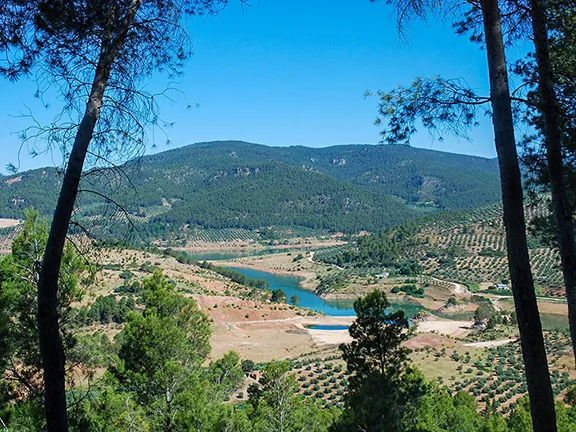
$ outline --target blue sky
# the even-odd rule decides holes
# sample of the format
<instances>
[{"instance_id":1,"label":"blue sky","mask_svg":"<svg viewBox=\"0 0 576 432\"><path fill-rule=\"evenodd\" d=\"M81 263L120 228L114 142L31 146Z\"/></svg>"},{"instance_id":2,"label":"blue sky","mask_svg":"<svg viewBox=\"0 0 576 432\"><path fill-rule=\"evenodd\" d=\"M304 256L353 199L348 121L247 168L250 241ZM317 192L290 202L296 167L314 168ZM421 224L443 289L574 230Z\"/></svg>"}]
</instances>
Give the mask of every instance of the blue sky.
<instances>
[{"instance_id":1,"label":"blue sky","mask_svg":"<svg viewBox=\"0 0 576 432\"><path fill-rule=\"evenodd\" d=\"M276 146L299 145L318 147L338 144L379 143L379 129L373 125L377 104L375 99L362 97L366 90L389 89L400 84L408 84L417 76L463 77L480 92L487 93L488 83L485 53L465 37L456 36L449 24L436 19L413 23L408 27L406 41L399 38L389 7L368 1L320 0L309 1L252 0L251 7L242 8L237 0L231 0L229 6L218 16L194 18L189 28L194 44L194 54L177 86L186 96L177 97L176 104L162 104L162 117L176 124L167 131L173 147L201 141L236 139ZM40 120L48 120L56 114L57 101L51 101L54 107L47 112L33 97L34 84L25 80L17 83L0 81L0 128L1 172L5 172L4 164L18 161L19 131L30 124L30 120L14 117L30 108ZM482 125L472 133L473 142L447 137L444 142L433 141L424 131L413 138L412 146L489 157L496 157L489 120L484 120ZM57 150L53 154L30 158L25 149L20 156L20 169L26 169L61 163L61 156ZM165 83L159 76L150 84L157 88ZM169 149L160 139L155 152Z\"/></svg>"}]
</instances>

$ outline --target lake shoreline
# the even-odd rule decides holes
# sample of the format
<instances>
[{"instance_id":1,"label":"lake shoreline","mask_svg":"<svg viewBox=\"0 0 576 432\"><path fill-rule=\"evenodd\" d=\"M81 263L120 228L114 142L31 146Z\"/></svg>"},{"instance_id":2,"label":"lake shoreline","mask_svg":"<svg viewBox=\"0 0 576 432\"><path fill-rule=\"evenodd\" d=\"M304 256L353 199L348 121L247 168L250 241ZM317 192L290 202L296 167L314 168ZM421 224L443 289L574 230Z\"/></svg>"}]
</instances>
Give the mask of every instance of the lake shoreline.
<instances>
[{"instance_id":1,"label":"lake shoreline","mask_svg":"<svg viewBox=\"0 0 576 432\"><path fill-rule=\"evenodd\" d=\"M234 262L218 262L218 265L240 272L250 279L257 280L264 280L269 284L265 289L272 291L279 289L285 293L287 300L294 296L298 298L296 305L301 308L310 309L326 316L338 317L342 316L346 317L355 315L351 302L343 300L341 302L327 300L318 295L314 291L301 287L302 278L298 275L285 272L274 272L256 269L255 266L239 266Z\"/></svg>"},{"instance_id":2,"label":"lake shoreline","mask_svg":"<svg viewBox=\"0 0 576 432\"><path fill-rule=\"evenodd\" d=\"M309 274L305 272L282 270L268 268L267 266L261 266L255 265L251 263L247 263L242 261L226 260L212 260L211 263L218 266L225 267L240 267L273 274L281 276L286 276L297 277L301 279L300 284L301 288L311 292L315 293L315 289L312 289L306 286L303 286L302 283L312 279Z\"/></svg>"},{"instance_id":3,"label":"lake shoreline","mask_svg":"<svg viewBox=\"0 0 576 432\"><path fill-rule=\"evenodd\" d=\"M280 276L288 276L300 278L299 284L302 289L313 293L323 300L348 300L352 301L357 299L358 295L348 294L339 294L327 293L317 294L314 285L314 281L316 277L316 273L313 274L309 271L294 271L273 269L266 266L249 263L242 261L220 260L211 260L212 264L224 267L239 267L274 274Z\"/></svg>"}]
</instances>

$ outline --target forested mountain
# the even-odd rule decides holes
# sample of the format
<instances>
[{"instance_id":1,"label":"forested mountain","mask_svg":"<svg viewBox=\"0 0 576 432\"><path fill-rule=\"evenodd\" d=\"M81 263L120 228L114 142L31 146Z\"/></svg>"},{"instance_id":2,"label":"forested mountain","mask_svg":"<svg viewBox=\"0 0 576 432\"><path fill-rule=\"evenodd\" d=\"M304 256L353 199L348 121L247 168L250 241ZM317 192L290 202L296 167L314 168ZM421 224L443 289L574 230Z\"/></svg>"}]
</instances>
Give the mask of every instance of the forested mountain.
<instances>
[{"instance_id":1,"label":"forested mountain","mask_svg":"<svg viewBox=\"0 0 576 432\"><path fill-rule=\"evenodd\" d=\"M0 176L0 211L1 217L12 218L23 218L23 210L28 207L33 205L41 214L49 214L55 206L57 197L57 192L61 184L61 175L53 168L42 168L24 172L9 176Z\"/></svg>"},{"instance_id":2,"label":"forested mountain","mask_svg":"<svg viewBox=\"0 0 576 432\"><path fill-rule=\"evenodd\" d=\"M240 167L254 167L266 162L279 162L306 170L322 172L341 180L362 186L376 192L397 196L409 202L430 204L443 209L471 208L497 200L499 195L498 168L495 160L422 149L401 145L349 145L315 148L299 146L289 147L271 147L236 141L226 141L196 144L142 158L143 165L164 167L170 169L187 166L208 172L215 169L223 170Z\"/></svg>"},{"instance_id":3,"label":"forested mountain","mask_svg":"<svg viewBox=\"0 0 576 432\"><path fill-rule=\"evenodd\" d=\"M321 148L293 147L271 147L235 141L194 144L131 161L121 170L98 170L85 178L81 188L105 194L124 206L138 221L152 228L161 224L175 230L187 225L208 228L238 228L255 229L268 226L303 227L351 232L374 230L412 218L423 211L471 208L499 200L498 165L492 160L396 145L350 145ZM55 203L60 177L55 169L48 168L0 178L0 217L20 217L24 208L33 205L44 214L50 214ZM78 204L81 214L88 217L103 214L106 205L100 196L86 192Z\"/></svg>"}]
</instances>

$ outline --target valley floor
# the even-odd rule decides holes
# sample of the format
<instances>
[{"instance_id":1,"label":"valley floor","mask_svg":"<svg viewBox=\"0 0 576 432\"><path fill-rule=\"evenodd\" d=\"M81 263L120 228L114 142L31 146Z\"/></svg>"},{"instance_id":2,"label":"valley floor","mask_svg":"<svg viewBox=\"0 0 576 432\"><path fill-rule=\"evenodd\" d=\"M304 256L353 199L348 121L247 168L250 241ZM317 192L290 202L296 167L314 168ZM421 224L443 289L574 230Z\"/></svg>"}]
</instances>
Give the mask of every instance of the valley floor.
<instances>
[{"instance_id":1,"label":"valley floor","mask_svg":"<svg viewBox=\"0 0 576 432\"><path fill-rule=\"evenodd\" d=\"M328 316L285 303L271 303L266 292L239 285L216 273L190 264L183 264L172 257L140 251L122 250L103 250L97 258L102 266L97 285L87 303L97 296L114 293L126 283L126 270L137 280L159 268L174 281L181 291L194 298L200 307L212 320L211 359L219 358L230 349L238 352L241 358L250 359L258 363L279 359L308 359L312 362L339 361L338 345L351 340L346 327L354 321L354 316ZM393 288L405 282L402 278L372 278L352 276L341 290L335 290L323 297L352 299L376 288L385 292L391 303L405 305L420 311L407 346L412 349L412 360L428 379L438 380L453 389L467 389L480 399L503 380L518 379L505 385L507 389L518 385L516 393L524 394L517 332L514 326L501 326L491 331L480 331L474 327L472 317L479 304L488 304L497 312L508 314L514 309L511 296L497 296L483 292L471 293L464 285L428 278L417 282L426 285L424 296L415 297L402 292L392 293ZM300 286L312 293L323 278L341 271L333 267L317 262L310 251L301 250L238 258L213 262L219 266L259 270L269 274L300 277ZM570 349L562 332L562 320L566 318L566 304L563 300L542 298L538 302L544 317L552 317L546 337L550 352L550 365L564 384L576 380ZM504 411L517 397L511 396L500 404ZM309 328L319 326L333 326L337 329ZM103 328L112 337L116 330ZM456 304L448 305L448 298L455 298ZM497 356L503 356L500 363L496 363Z\"/></svg>"}]
</instances>

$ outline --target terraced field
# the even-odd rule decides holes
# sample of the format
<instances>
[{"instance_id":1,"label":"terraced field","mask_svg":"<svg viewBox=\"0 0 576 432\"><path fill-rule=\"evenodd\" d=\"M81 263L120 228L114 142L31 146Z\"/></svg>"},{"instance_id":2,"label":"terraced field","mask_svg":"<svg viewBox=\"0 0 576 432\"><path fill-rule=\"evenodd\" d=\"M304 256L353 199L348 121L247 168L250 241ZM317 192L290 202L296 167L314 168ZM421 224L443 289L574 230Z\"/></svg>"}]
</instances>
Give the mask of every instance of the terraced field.
<instances>
[{"instance_id":1,"label":"terraced field","mask_svg":"<svg viewBox=\"0 0 576 432\"><path fill-rule=\"evenodd\" d=\"M509 280L507 265L505 235L501 220L500 206L492 206L472 212L468 221L455 224L450 224L445 220L426 225L419 235L423 245L441 250L454 250L453 262L443 260L439 257L430 256L426 247L421 247L413 251L414 258L418 257L421 261L425 274L433 274L441 278L464 281L498 283ZM557 250L540 245L532 238L530 252L531 262L536 284L541 288L550 289L559 289L562 284L562 277L559 258ZM527 208L527 220L537 216L542 216L545 212L544 206Z\"/></svg>"},{"instance_id":2,"label":"terraced field","mask_svg":"<svg viewBox=\"0 0 576 432\"><path fill-rule=\"evenodd\" d=\"M233 228L229 229L202 229L204 230L196 229L190 230L186 235L189 243L199 243L224 242L244 241L257 240L259 236L258 232L241 229L236 229Z\"/></svg>"},{"instance_id":3,"label":"terraced field","mask_svg":"<svg viewBox=\"0 0 576 432\"><path fill-rule=\"evenodd\" d=\"M474 396L478 401L482 410L488 403L495 409L507 415L517 404L518 400L527 394L527 386L524 374L519 342L513 342L494 347L485 348L468 346L461 340L438 337L434 343L413 349L411 356L416 366L421 369L428 379L434 380L441 386L445 386L453 393L464 391ZM302 358L292 359L293 372L300 386L300 392L305 396L326 404L340 405L348 384L348 375L345 364L339 356L339 352L334 346ZM553 390L557 397L562 397L567 388L576 384L576 376L570 365L571 359L569 353L567 333L563 331L546 332L546 345L550 367Z\"/></svg>"},{"instance_id":4,"label":"terraced field","mask_svg":"<svg viewBox=\"0 0 576 432\"><path fill-rule=\"evenodd\" d=\"M428 217L420 222L389 230L392 241L387 247L396 247L397 262L417 262L423 274L462 283L483 283L495 285L501 283L507 284L509 279L507 262L505 233L502 223L501 204L495 204L468 212L448 213ZM535 237L529 235L529 249L535 281L541 293L550 295L562 287L562 277L558 252ZM346 251L355 248L354 244L317 251L314 258L318 260L347 267L362 267L362 260L366 260L366 254L359 258L360 263L346 259ZM546 205L525 208L528 221L547 214ZM369 257L370 268L364 269L368 272L390 270L384 265L380 268ZM378 243L363 247L364 253L368 249L378 249Z\"/></svg>"}]
</instances>

